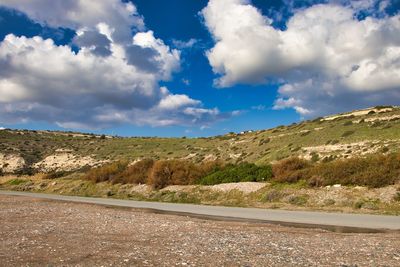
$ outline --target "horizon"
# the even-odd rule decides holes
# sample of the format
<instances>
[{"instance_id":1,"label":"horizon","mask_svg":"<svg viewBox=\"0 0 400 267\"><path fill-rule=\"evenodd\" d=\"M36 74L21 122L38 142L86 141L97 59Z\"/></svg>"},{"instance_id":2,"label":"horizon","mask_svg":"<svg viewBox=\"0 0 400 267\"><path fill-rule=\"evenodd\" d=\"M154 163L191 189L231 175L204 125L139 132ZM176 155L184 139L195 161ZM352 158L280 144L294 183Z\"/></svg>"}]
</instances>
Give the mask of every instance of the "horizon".
<instances>
[{"instance_id":1,"label":"horizon","mask_svg":"<svg viewBox=\"0 0 400 267\"><path fill-rule=\"evenodd\" d=\"M84 3L77 0L61 1L40 0L30 3L20 1L0 0L0 128L60 131L71 131L127 137L208 137L251 130L259 131L323 116L381 105L400 105L400 1L383 1L317 0L297 1L283 0L270 3L260 0L206 0L196 1L118 0Z\"/></svg>"},{"instance_id":2,"label":"horizon","mask_svg":"<svg viewBox=\"0 0 400 267\"><path fill-rule=\"evenodd\" d=\"M14 128L10 128L0 127L0 130L23 131L38 131L49 132L72 133L77 133L91 135L99 136L103 135L116 138L167 138L165 139L172 138L178 138L176 139L185 138L191 139L202 138L210 138L219 136L228 135L232 134L239 135L243 133L252 132L266 131L281 127L281 126L285 126L285 127L296 124L300 124L306 122L310 122L316 119L321 118L328 118L332 116L350 114L353 112L372 109L380 107L386 107L399 108L400 106L393 105L391 106L377 106L354 110L346 112L331 114L322 117L318 117L310 118L306 120L304 119L297 122L293 122L288 124L283 124L275 126L270 128L256 129L250 129L244 130L237 132L232 131L224 133L218 135L200 136L188 136L184 135L180 136L166 136L152 135L154 136L148 135L141 136L133 135L128 135L108 134L100 131L98 132L87 130L89 131L69 130L62 129L60 130L38 129Z\"/></svg>"}]
</instances>

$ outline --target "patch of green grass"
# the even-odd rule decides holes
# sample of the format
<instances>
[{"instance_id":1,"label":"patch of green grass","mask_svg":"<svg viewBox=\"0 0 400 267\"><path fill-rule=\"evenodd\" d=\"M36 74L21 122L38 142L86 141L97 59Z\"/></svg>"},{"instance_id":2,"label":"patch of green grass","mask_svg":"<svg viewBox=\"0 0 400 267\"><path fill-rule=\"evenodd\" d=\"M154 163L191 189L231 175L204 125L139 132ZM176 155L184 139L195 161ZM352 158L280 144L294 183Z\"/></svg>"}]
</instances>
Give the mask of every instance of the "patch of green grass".
<instances>
[{"instance_id":1,"label":"patch of green grass","mask_svg":"<svg viewBox=\"0 0 400 267\"><path fill-rule=\"evenodd\" d=\"M187 192L183 192L165 191L158 191L150 197L150 200L155 201L167 202L174 203L184 203L199 204L202 202L196 196Z\"/></svg>"},{"instance_id":2,"label":"patch of green grass","mask_svg":"<svg viewBox=\"0 0 400 267\"><path fill-rule=\"evenodd\" d=\"M307 204L309 197L308 195L296 195L298 196L293 196L289 197L288 202L293 205L299 206L303 206Z\"/></svg>"},{"instance_id":3,"label":"patch of green grass","mask_svg":"<svg viewBox=\"0 0 400 267\"><path fill-rule=\"evenodd\" d=\"M378 210L380 207L380 201L377 199L359 199L353 204L353 208L358 209L364 208L362 209Z\"/></svg>"},{"instance_id":4,"label":"patch of green grass","mask_svg":"<svg viewBox=\"0 0 400 267\"><path fill-rule=\"evenodd\" d=\"M347 137L354 134L356 132L352 130L348 130L350 131L346 131L340 136L343 137Z\"/></svg>"},{"instance_id":5,"label":"patch of green grass","mask_svg":"<svg viewBox=\"0 0 400 267\"><path fill-rule=\"evenodd\" d=\"M7 181L7 184L12 185L19 185L24 184L30 181L25 179L21 179L15 178L17 179L14 179Z\"/></svg>"},{"instance_id":6,"label":"patch of green grass","mask_svg":"<svg viewBox=\"0 0 400 267\"><path fill-rule=\"evenodd\" d=\"M272 189L268 191L262 196L261 201L266 202L278 202L288 194L283 191L283 190L276 189Z\"/></svg>"},{"instance_id":7,"label":"patch of green grass","mask_svg":"<svg viewBox=\"0 0 400 267\"><path fill-rule=\"evenodd\" d=\"M244 207L248 205L246 202L244 193L241 191L235 189L227 192L224 195L225 199L223 199L222 204L225 206L229 206Z\"/></svg>"}]
</instances>

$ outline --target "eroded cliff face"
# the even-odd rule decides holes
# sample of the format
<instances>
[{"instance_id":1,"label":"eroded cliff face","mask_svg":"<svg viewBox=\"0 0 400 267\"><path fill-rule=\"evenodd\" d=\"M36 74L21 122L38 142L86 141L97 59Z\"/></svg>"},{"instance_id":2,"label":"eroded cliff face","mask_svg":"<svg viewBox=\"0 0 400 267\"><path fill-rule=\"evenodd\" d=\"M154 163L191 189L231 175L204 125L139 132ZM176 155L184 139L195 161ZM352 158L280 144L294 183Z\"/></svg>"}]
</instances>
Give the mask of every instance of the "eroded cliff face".
<instances>
[{"instance_id":1,"label":"eroded cliff face","mask_svg":"<svg viewBox=\"0 0 400 267\"><path fill-rule=\"evenodd\" d=\"M46 173L56 171L72 171L77 170L83 167L88 166L93 167L104 163L104 161L98 161L89 156L84 156L84 157L68 152L59 152L52 155L48 156L42 160L32 165L32 168L37 170L37 171Z\"/></svg>"},{"instance_id":2,"label":"eroded cliff face","mask_svg":"<svg viewBox=\"0 0 400 267\"><path fill-rule=\"evenodd\" d=\"M89 156L82 156L74 154L70 152L66 152L57 152L44 158L44 159L38 162L32 164L28 164L22 156L17 154L8 154L0 153L0 172L5 173L13 174L17 173L26 168L28 168L42 173L46 173L58 171L75 171L87 166L92 167L100 165L105 163L107 161L99 161Z\"/></svg>"},{"instance_id":3,"label":"eroded cliff face","mask_svg":"<svg viewBox=\"0 0 400 267\"><path fill-rule=\"evenodd\" d=\"M0 153L0 169L5 173L13 173L24 168L26 164L24 158L17 154L6 154Z\"/></svg>"}]
</instances>

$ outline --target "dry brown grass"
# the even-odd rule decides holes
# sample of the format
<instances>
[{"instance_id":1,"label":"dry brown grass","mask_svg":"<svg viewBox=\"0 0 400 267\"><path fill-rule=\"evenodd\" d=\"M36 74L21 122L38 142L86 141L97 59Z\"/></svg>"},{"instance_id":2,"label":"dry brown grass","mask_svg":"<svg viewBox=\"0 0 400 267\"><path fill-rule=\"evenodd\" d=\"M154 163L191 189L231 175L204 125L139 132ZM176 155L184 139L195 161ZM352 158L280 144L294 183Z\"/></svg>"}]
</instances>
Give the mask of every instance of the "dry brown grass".
<instances>
[{"instance_id":1,"label":"dry brown grass","mask_svg":"<svg viewBox=\"0 0 400 267\"><path fill-rule=\"evenodd\" d=\"M394 184L400 181L400 153L386 155L382 154L346 159L340 159L328 162L313 163L297 158L290 158L279 162L273 166L274 179L279 182L287 182L291 183L301 180L306 180L312 186L323 186L336 184L349 185L356 185L372 187L381 187Z\"/></svg>"},{"instance_id":2,"label":"dry brown grass","mask_svg":"<svg viewBox=\"0 0 400 267\"><path fill-rule=\"evenodd\" d=\"M92 181L98 183L96 182L112 181L118 177L126 168L128 164L126 161L119 161L111 163L95 168L91 169L85 176L85 178Z\"/></svg>"},{"instance_id":3,"label":"dry brown grass","mask_svg":"<svg viewBox=\"0 0 400 267\"><path fill-rule=\"evenodd\" d=\"M187 160L163 160L155 161L151 159L145 159L128 166L127 162L116 162L107 164L97 168L92 169L85 175L85 179L95 182L101 182L108 181L112 183L131 184L143 184L145 183L159 189L169 185L182 185L195 184L200 179L224 164L218 161L210 161L197 164Z\"/></svg>"},{"instance_id":4,"label":"dry brown grass","mask_svg":"<svg viewBox=\"0 0 400 267\"><path fill-rule=\"evenodd\" d=\"M274 164L272 168L274 180L278 182L296 182L302 178L301 170L302 170L310 166L311 164L309 161L295 157L293 157L286 159L282 160L275 164Z\"/></svg>"},{"instance_id":5,"label":"dry brown grass","mask_svg":"<svg viewBox=\"0 0 400 267\"><path fill-rule=\"evenodd\" d=\"M139 184L145 184L147 181L155 162L153 159L144 159L142 160L137 162L132 165L129 166L113 180L113 183L121 183L126 184L124 183Z\"/></svg>"},{"instance_id":6,"label":"dry brown grass","mask_svg":"<svg viewBox=\"0 0 400 267\"><path fill-rule=\"evenodd\" d=\"M374 155L363 158L356 158L336 160L331 162L317 164L303 172L304 177L308 179L311 185L323 186L335 184L352 185L358 185L372 187L380 187L394 184L400 180L400 154L393 154L389 155Z\"/></svg>"},{"instance_id":7,"label":"dry brown grass","mask_svg":"<svg viewBox=\"0 0 400 267\"><path fill-rule=\"evenodd\" d=\"M189 161L183 160L160 160L155 163L151 173L148 180L148 184L152 185L156 189L162 188L168 185L184 185L195 184L202 178L208 174L212 172L219 166L221 166L221 163L217 161L211 161L199 164L195 164Z\"/></svg>"}]
</instances>

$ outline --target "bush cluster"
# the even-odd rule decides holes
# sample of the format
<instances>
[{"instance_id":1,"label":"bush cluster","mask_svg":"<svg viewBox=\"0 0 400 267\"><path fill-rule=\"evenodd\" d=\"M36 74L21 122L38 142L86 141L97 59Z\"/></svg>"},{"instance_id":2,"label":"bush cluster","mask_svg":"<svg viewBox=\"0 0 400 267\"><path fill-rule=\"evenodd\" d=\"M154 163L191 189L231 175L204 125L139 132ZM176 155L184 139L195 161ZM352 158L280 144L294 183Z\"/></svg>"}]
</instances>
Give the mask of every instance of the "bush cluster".
<instances>
[{"instance_id":1,"label":"bush cluster","mask_svg":"<svg viewBox=\"0 0 400 267\"><path fill-rule=\"evenodd\" d=\"M126 162L114 162L90 170L86 173L85 178L94 182L101 182L143 184L148 184L158 189L171 185L184 185L195 184L212 185L222 183L254 181L259 182L271 180L282 183L293 183L303 180L311 186L324 186L336 184L349 185L356 185L372 187L379 187L394 184L400 181L400 153L395 154L382 154L356 158L323 160L319 162L314 162L294 157L282 160L272 165L258 166L252 163L228 164L226 165L218 161L210 161L197 164L187 160L159 160L145 159L130 165Z\"/></svg>"},{"instance_id":2,"label":"bush cluster","mask_svg":"<svg viewBox=\"0 0 400 267\"><path fill-rule=\"evenodd\" d=\"M94 182L103 182L107 181L113 183L120 183L125 184L129 183L134 184L148 184L153 186L154 188L159 189L169 185L182 185L195 184L203 177L223 167L222 163L218 161L209 161L198 164L185 160L161 160L155 161L151 159L144 159L131 165L122 161L110 163L90 170L86 173L85 178Z\"/></svg>"},{"instance_id":3,"label":"bush cluster","mask_svg":"<svg viewBox=\"0 0 400 267\"><path fill-rule=\"evenodd\" d=\"M329 161L323 161L319 163L313 163L297 158L292 158L281 161L273 165L274 180L281 182L287 182L291 183L301 180L306 180L310 186L323 186L336 184L349 185L356 185L372 187L379 187L394 184L400 181L400 154L393 154L385 155L381 155L371 155L367 157L360 157L345 159L340 159Z\"/></svg>"},{"instance_id":4,"label":"bush cluster","mask_svg":"<svg viewBox=\"0 0 400 267\"><path fill-rule=\"evenodd\" d=\"M164 187L168 185L181 185L196 184L198 180L205 176L216 169L219 168L219 164L217 162L209 163L211 162L205 163L195 164L189 161L175 160L160 160L155 163L148 178L148 184L150 184L155 188L159 189Z\"/></svg>"},{"instance_id":5,"label":"bush cluster","mask_svg":"<svg viewBox=\"0 0 400 267\"><path fill-rule=\"evenodd\" d=\"M321 186L337 184L350 185L356 185L372 187L379 187L393 184L400 180L400 154L393 154L389 155L374 155L364 158L358 158L342 159L315 165L304 173L309 178L311 186L312 184Z\"/></svg>"},{"instance_id":6,"label":"bush cluster","mask_svg":"<svg viewBox=\"0 0 400 267\"><path fill-rule=\"evenodd\" d=\"M116 176L112 182L115 183L124 183L141 184L145 184L147 181L152 169L154 165L154 160L152 159L144 159L126 167L123 171L123 172Z\"/></svg>"},{"instance_id":7,"label":"bush cluster","mask_svg":"<svg viewBox=\"0 0 400 267\"><path fill-rule=\"evenodd\" d=\"M302 179L302 175L301 170L302 170L310 166L310 162L306 160L295 157L290 157L292 158L285 159L280 161L272 166L273 176L274 176L274 180L278 182L296 182L301 179Z\"/></svg>"},{"instance_id":8,"label":"bush cluster","mask_svg":"<svg viewBox=\"0 0 400 267\"><path fill-rule=\"evenodd\" d=\"M222 169L208 175L201 179L198 183L205 185L210 185L222 183L239 182L258 182L265 181L269 180L272 176L272 170L270 165L262 166L258 166L252 163L241 163L236 165L229 164Z\"/></svg>"}]
</instances>

